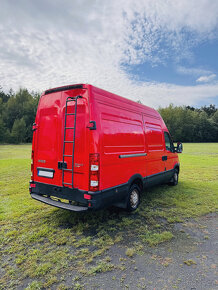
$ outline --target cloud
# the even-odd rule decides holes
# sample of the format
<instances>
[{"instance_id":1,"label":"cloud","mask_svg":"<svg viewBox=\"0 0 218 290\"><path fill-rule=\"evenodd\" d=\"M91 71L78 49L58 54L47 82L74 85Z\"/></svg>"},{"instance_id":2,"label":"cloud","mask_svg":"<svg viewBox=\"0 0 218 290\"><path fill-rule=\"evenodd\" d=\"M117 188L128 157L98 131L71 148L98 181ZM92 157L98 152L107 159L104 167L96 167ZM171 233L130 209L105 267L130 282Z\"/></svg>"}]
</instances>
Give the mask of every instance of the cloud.
<instances>
[{"instance_id":1,"label":"cloud","mask_svg":"<svg viewBox=\"0 0 218 290\"><path fill-rule=\"evenodd\" d=\"M26 0L14 1L1 0L0 19L0 85L4 88L11 88L16 89L22 86L32 90L44 90L51 87L73 83L90 83L135 100L140 99L146 104L153 106L166 105L171 102L178 104L193 104L205 98L217 96L218 85L177 86L172 84L149 82L135 82L123 68L123 64L135 64L148 62L154 65L166 62L170 59L190 58L191 48L202 41L216 36L215 32L218 25L218 2L210 0L191 0L176 1L148 0L130 1L126 0L114 1L86 0L81 1L53 0L46 0L30 1ZM202 72L199 77L206 74Z\"/></svg>"},{"instance_id":2,"label":"cloud","mask_svg":"<svg viewBox=\"0 0 218 290\"><path fill-rule=\"evenodd\" d=\"M197 76L206 75L208 76L209 75L213 73L211 71L200 68L192 68L194 67L189 68L182 66L178 66L176 70L179 73L185 75Z\"/></svg>"},{"instance_id":3,"label":"cloud","mask_svg":"<svg viewBox=\"0 0 218 290\"><path fill-rule=\"evenodd\" d=\"M216 74L210 74L212 75L202 76L200 77L195 81L201 83L203 82L206 83L213 81L216 77Z\"/></svg>"}]
</instances>

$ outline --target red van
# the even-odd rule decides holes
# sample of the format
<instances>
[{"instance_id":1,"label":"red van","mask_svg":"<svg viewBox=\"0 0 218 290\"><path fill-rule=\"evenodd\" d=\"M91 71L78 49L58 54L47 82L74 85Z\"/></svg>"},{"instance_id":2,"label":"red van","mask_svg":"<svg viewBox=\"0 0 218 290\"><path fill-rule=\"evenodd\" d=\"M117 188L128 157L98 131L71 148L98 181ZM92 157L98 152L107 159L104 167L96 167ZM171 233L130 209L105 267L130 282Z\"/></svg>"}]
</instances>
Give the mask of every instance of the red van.
<instances>
[{"instance_id":1,"label":"red van","mask_svg":"<svg viewBox=\"0 0 218 290\"><path fill-rule=\"evenodd\" d=\"M40 99L33 129L32 158L31 170L30 193L33 198L50 205L74 211L84 211L90 209L98 209L112 205L124 208L130 211L134 210L139 206L141 192L146 188L161 183L177 184L180 166L177 153L182 151L181 142L175 149L166 125L157 111L151 108L103 90L88 84L77 84L47 90L42 95Z\"/></svg>"}]
</instances>

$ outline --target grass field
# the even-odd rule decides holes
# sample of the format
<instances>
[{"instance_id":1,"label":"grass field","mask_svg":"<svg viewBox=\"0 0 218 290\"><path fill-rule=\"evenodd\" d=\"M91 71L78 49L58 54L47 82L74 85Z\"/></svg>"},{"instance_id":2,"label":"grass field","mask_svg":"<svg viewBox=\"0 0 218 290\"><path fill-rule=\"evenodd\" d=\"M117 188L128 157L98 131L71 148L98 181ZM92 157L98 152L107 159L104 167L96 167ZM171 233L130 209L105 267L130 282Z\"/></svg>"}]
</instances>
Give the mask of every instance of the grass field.
<instances>
[{"instance_id":1,"label":"grass field","mask_svg":"<svg viewBox=\"0 0 218 290\"><path fill-rule=\"evenodd\" d=\"M151 189L143 194L141 205L136 212L130 214L114 208L97 212L79 213L69 212L48 206L31 199L28 190L30 175L30 159L31 145L0 145L0 284L0 289L22 287L20 288L35 289L48 288L54 286L58 289L67 289L67 284L72 283L74 289L82 289L80 282L81 276L88 276L103 272L123 269L122 258L118 264L113 264L108 251L115 245L123 245L126 249L124 259L143 253L144 246L159 246L157 244L174 239L173 224L177 222L182 222L188 218L194 218L217 210L218 190L218 144L184 144L184 152L180 155L181 171L179 184L175 188L164 185Z\"/></svg>"}]
</instances>

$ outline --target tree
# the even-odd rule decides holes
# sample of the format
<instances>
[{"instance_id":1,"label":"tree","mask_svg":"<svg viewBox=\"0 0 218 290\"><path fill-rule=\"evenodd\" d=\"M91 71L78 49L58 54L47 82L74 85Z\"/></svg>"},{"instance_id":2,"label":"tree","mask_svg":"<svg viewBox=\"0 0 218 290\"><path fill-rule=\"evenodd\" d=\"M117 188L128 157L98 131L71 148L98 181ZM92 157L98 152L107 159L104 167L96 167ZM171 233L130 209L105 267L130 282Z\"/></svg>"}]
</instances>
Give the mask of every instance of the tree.
<instances>
[{"instance_id":1,"label":"tree","mask_svg":"<svg viewBox=\"0 0 218 290\"><path fill-rule=\"evenodd\" d=\"M15 95L11 89L9 92L9 98L7 102L3 104L2 98L0 98L0 116L2 119L4 124L8 131L6 135L9 136L12 132L12 130L15 122L16 126L17 126L17 122L14 121L23 119L25 122L25 136L22 140L22 142L32 142L32 125L34 122L38 103L40 96L38 93L33 92L30 94L27 89L20 89ZM15 140L18 138L13 139L15 133L11 134L12 142L20 142ZM4 137L4 142L8 142L8 138Z\"/></svg>"},{"instance_id":2,"label":"tree","mask_svg":"<svg viewBox=\"0 0 218 290\"><path fill-rule=\"evenodd\" d=\"M12 143L20 143L25 141L26 128L26 124L24 120L24 118L20 119L16 119L14 122L12 129L11 135L11 139Z\"/></svg>"},{"instance_id":3,"label":"tree","mask_svg":"<svg viewBox=\"0 0 218 290\"><path fill-rule=\"evenodd\" d=\"M201 107L201 111L202 111L206 112L209 117L213 115L217 110L214 104L210 104L210 106L205 106Z\"/></svg>"},{"instance_id":4,"label":"tree","mask_svg":"<svg viewBox=\"0 0 218 290\"><path fill-rule=\"evenodd\" d=\"M0 120L0 142L4 142L5 140L5 136L6 128L4 123L1 117Z\"/></svg>"},{"instance_id":5,"label":"tree","mask_svg":"<svg viewBox=\"0 0 218 290\"><path fill-rule=\"evenodd\" d=\"M0 87L0 98L1 98L3 103L5 103L9 100L10 96L10 94L7 94L2 91L2 87Z\"/></svg>"}]
</instances>

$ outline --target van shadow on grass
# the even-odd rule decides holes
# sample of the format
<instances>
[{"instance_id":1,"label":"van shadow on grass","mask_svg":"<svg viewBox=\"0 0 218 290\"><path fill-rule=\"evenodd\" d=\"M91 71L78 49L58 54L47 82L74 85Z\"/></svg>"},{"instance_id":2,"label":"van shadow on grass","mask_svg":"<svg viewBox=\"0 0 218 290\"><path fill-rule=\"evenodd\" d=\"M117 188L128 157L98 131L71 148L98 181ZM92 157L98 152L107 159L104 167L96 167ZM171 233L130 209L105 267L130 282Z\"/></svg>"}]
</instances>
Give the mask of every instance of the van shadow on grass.
<instances>
[{"instance_id":1,"label":"van shadow on grass","mask_svg":"<svg viewBox=\"0 0 218 290\"><path fill-rule=\"evenodd\" d=\"M69 212L62 210L56 210L51 213L51 219L58 224L59 229L66 229L74 233L79 236L83 236L87 238L91 241L100 238L108 237L110 245L118 237L118 242L127 241L131 237L130 241L136 241L142 243L148 243L151 247L173 238L173 223L183 222L184 219L201 215L210 212L210 205L208 205L207 198L210 190L207 185L201 185L201 194L199 194L199 185L194 182L181 181L178 186L174 187L166 185L162 185L143 192L141 199L141 203L139 207L135 212L129 213L124 210L113 207L98 211L83 212L79 213ZM213 210L213 204L211 204L211 211Z\"/></svg>"},{"instance_id":2,"label":"van shadow on grass","mask_svg":"<svg viewBox=\"0 0 218 290\"><path fill-rule=\"evenodd\" d=\"M181 222L182 220L179 214L175 216L175 203L176 195L175 188L163 185L142 193L140 208L133 212L129 213L122 209L111 207L110 208L98 211L91 211L78 213L74 212L69 212L59 209L52 212L50 218L58 224L59 229L63 230L66 229L80 235L93 239L99 236L109 235L113 239L118 236L122 236L122 240L127 240L129 235L134 236L133 240L137 240L141 238L145 242L149 243L151 245L155 245L164 240L162 236L161 240L157 240L158 235L163 236L162 234L163 230L167 240L172 238L173 235L170 232L166 233L171 227L172 222ZM182 184L177 187L182 190L184 186ZM155 234L155 240L152 240L152 235Z\"/></svg>"},{"instance_id":3,"label":"van shadow on grass","mask_svg":"<svg viewBox=\"0 0 218 290\"><path fill-rule=\"evenodd\" d=\"M120 224L123 218L127 218L131 220L134 220L138 218L144 218L141 213L145 213L148 205L152 200L152 196L158 198L162 196L161 189L161 185L156 191L151 189L149 193L147 192L143 192L141 198L141 203L140 208L134 212L128 212L124 210L126 209L119 208L112 206L111 207L96 211L91 211L79 212L67 211L60 209L58 209L50 213L51 215L51 219L56 220L60 228L65 229L72 229L76 227L76 226L82 230L87 233L89 228L95 229L93 233L97 235L97 229L102 226L112 225L116 228L119 228ZM146 207L142 206L146 204Z\"/></svg>"}]
</instances>

